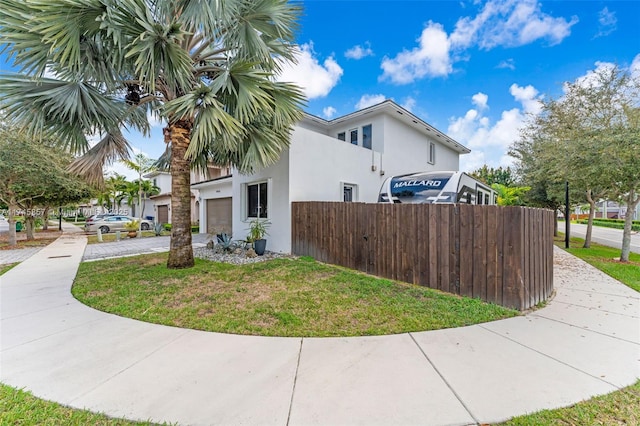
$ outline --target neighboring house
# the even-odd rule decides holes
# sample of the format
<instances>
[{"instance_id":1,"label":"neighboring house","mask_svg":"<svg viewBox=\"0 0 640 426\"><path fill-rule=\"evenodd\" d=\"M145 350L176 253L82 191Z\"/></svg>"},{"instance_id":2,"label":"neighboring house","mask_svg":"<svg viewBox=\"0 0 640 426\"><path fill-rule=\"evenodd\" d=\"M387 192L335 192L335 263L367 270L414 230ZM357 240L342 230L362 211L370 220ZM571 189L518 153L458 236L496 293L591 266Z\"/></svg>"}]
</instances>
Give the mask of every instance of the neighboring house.
<instances>
[{"instance_id":1,"label":"neighboring house","mask_svg":"<svg viewBox=\"0 0 640 426\"><path fill-rule=\"evenodd\" d=\"M192 188L200 191L200 233L231 232L233 239L244 239L248 233L249 222L257 218L271 221L267 250L291 252L291 201L321 201L376 202L380 188L385 178L389 176L420 171L459 169L459 156L471 151L389 99L379 104L330 121L307 114L292 130L290 149L284 150L277 164L248 175L235 174L193 184Z\"/></svg>"},{"instance_id":2,"label":"neighboring house","mask_svg":"<svg viewBox=\"0 0 640 426\"><path fill-rule=\"evenodd\" d=\"M595 216L599 218L624 219L628 210L625 205L621 205L613 201L602 200L596 203L597 210ZM634 221L640 219L640 205L638 205L635 211L632 212L633 217Z\"/></svg>"},{"instance_id":3,"label":"neighboring house","mask_svg":"<svg viewBox=\"0 0 640 426\"><path fill-rule=\"evenodd\" d=\"M158 223L171 223L171 183L172 181L170 172L154 171L145 175L144 177L151 180L160 190L159 194L151 197L152 209L148 210L145 206L145 216L153 216L153 220ZM209 179L225 175L229 175L231 169L209 166L207 172L208 176L202 173L191 172L191 179L192 185ZM191 190L191 223L199 223L199 212L200 204L198 190L195 188Z\"/></svg>"}]
</instances>

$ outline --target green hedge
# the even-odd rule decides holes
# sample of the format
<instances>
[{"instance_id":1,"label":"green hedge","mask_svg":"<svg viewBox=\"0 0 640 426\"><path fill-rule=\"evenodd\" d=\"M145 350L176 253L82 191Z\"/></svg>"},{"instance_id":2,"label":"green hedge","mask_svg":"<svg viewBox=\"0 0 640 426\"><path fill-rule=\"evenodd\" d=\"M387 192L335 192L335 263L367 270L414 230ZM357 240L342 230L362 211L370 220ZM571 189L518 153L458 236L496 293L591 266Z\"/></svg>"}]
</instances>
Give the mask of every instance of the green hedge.
<instances>
[{"instance_id":1,"label":"green hedge","mask_svg":"<svg viewBox=\"0 0 640 426\"><path fill-rule=\"evenodd\" d=\"M594 219L593 224L597 226L612 228L617 229L624 229L624 220L612 219ZM640 221L633 221L632 228L633 231L640 231ZM582 224L588 224L588 220L578 220L577 223Z\"/></svg>"},{"instance_id":2,"label":"green hedge","mask_svg":"<svg viewBox=\"0 0 640 426\"><path fill-rule=\"evenodd\" d=\"M199 233L199 226L197 225L192 225L191 228L191 232L194 233ZM169 223L167 223L163 225L163 226L166 231L171 231L172 227L173 226Z\"/></svg>"},{"instance_id":3,"label":"green hedge","mask_svg":"<svg viewBox=\"0 0 640 426\"><path fill-rule=\"evenodd\" d=\"M619 219L601 218L594 218L594 222L599 221L597 222L614 223L624 224L625 220L623 219ZM635 220L631 223L640 225L640 220Z\"/></svg>"}]
</instances>

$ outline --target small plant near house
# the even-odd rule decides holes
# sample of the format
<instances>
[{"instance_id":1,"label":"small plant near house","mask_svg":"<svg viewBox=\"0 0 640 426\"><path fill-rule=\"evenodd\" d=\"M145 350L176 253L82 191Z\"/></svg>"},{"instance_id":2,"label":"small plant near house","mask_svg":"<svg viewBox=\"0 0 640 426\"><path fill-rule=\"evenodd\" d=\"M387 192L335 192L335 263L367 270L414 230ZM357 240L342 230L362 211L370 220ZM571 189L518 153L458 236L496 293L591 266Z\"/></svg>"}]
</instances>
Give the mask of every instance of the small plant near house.
<instances>
[{"instance_id":1,"label":"small plant near house","mask_svg":"<svg viewBox=\"0 0 640 426\"><path fill-rule=\"evenodd\" d=\"M135 238L139 229L140 225L140 221L138 220L134 220L130 222L129 222L124 225L124 227L128 232L128 236L131 238Z\"/></svg>"},{"instance_id":2,"label":"small plant near house","mask_svg":"<svg viewBox=\"0 0 640 426\"><path fill-rule=\"evenodd\" d=\"M216 235L218 249L223 252L228 253L233 252L237 248L236 244L232 241L231 236L225 233L221 233Z\"/></svg>"},{"instance_id":3,"label":"small plant near house","mask_svg":"<svg viewBox=\"0 0 640 426\"><path fill-rule=\"evenodd\" d=\"M156 223L154 226L154 231L156 236L162 236L162 234L164 230L164 228L163 224L160 223Z\"/></svg>"},{"instance_id":4,"label":"small plant near house","mask_svg":"<svg viewBox=\"0 0 640 426\"><path fill-rule=\"evenodd\" d=\"M248 238L253 242L253 247L256 253L260 256L264 254L266 247L266 240L265 238L268 234L268 229L271 224L268 220L263 220L256 218L249 223L249 234Z\"/></svg>"},{"instance_id":5,"label":"small plant near house","mask_svg":"<svg viewBox=\"0 0 640 426\"><path fill-rule=\"evenodd\" d=\"M254 242L261 239L268 235L268 227L272 224L267 220L253 219L249 224L249 235L250 239Z\"/></svg>"}]
</instances>

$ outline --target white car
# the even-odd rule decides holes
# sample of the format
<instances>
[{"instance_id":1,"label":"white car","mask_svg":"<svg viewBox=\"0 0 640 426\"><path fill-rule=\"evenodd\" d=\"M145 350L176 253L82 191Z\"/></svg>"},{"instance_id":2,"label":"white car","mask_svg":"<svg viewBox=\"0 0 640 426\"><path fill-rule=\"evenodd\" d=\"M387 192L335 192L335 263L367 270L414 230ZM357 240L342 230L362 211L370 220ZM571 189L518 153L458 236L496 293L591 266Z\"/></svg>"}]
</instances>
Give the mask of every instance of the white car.
<instances>
[{"instance_id":1,"label":"white car","mask_svg":"<svg viewBox=\"0 0 640 426\"><path fill-rule=\"evenodd\" d=\"M90 232L96 232L99 228L102 234L114 231L121 231L126 229L125 225L137 219L129 216L113 215L115 216L106 216L94 221L85 223L85 231ZM142 231L153 229L153 222L146 220L142 220L140 227Z\"/></svg>"}]
</instances>

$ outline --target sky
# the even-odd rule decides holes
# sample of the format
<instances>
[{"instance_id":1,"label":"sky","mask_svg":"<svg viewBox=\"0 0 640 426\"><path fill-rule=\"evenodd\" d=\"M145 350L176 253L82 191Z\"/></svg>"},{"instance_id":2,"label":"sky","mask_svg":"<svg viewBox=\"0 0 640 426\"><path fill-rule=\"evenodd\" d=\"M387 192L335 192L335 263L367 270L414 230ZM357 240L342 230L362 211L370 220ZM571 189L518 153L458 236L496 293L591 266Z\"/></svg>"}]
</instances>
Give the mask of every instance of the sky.
<instances>
[{"instance_id":1,"label":"sky","mask_svg":"<svg viewBox=\"0 0 640 426\"><path fill-rule=\"evenodd\" d=\"M539 111L539 99L561 97L564 82L583 78L598 68L616 64L640 74L640 1L439 0L392 1L388 0L304 0L298 2L303 8L296 39L298 47L298 64L285 69L279 80L299 83L308 97L305 112L331 120L390 98L472 151L460 157L460 170L472 171L486 164L492 167L509 166L514 160L507 153L509 147L518 137L518 131L530 113ZM134 134L128 135L134 150L155 158L163 153L162 123L155 123L150 139ZM118 164L111 169L135 179L135 174Z\"/></svg>"}]
</instances>

